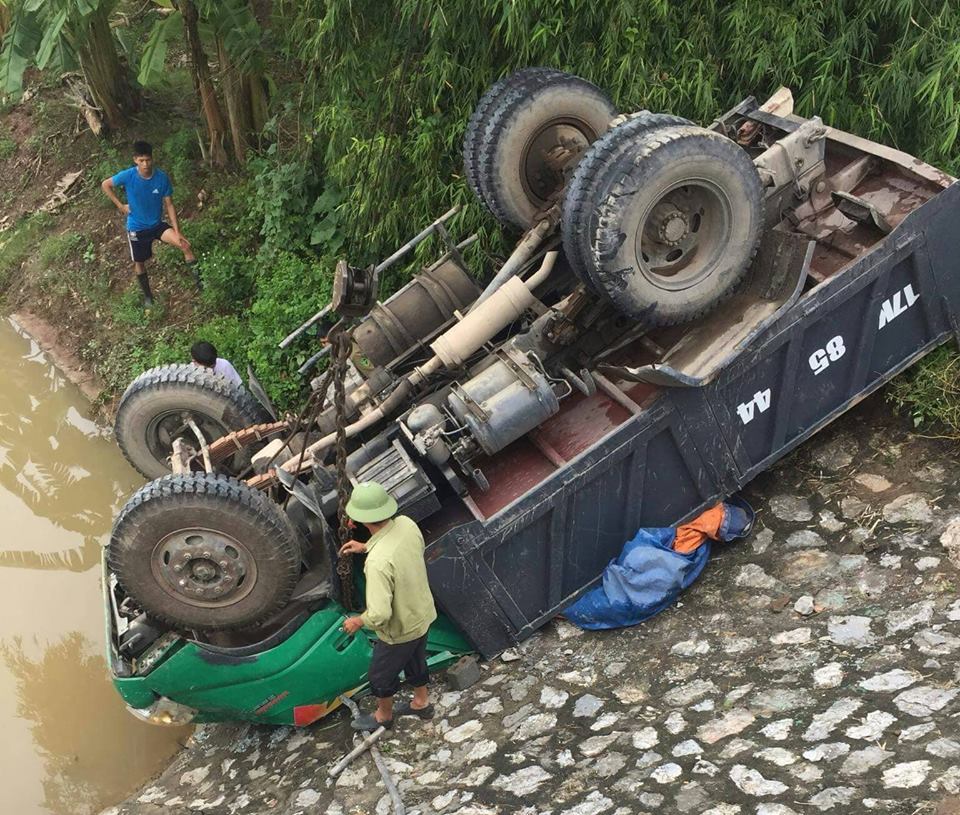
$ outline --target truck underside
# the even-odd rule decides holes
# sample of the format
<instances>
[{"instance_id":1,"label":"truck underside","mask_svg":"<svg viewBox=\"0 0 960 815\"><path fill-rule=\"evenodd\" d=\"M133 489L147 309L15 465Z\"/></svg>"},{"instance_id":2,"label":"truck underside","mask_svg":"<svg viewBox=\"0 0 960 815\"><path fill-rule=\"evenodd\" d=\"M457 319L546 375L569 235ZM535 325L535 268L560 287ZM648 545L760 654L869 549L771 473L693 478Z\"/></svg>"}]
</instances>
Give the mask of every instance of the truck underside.
<instances>
[{"instance_id":1,"label":"truck underside","mask_svg":"<svg viewBox=\"0 0 960 815\"><path fill-rule=\"evenodd\" d=\"M481 200L505 223L525 230L515 252L481 293L441 218L414 241L436 233L448 243L444 256L386 302L376 303L376 270L339 267L334 300L342 315L365 313L362 320L336 326L331 365L347 377L343 392L322 378L300 416L273 420L232 399L220 414L214 400L178 410L184 371L148 372L124 396L147 439L134 466L154 478L149 452L175 470L138 491L117 518L105 572L109 643L116 682L129 704L161 719L175 702L191 715L303 724L333 708L337 694L362 685L370 640L347 638L337 629L360 586L336 554L336 525L344 479L382 482L425 533L430 584L444 616L431 635L431 652L439 665L473 648L488 658L530 635L590 586L638 528L677 525L737 490L834 418L960 330L959 189L947 175L903 153L792 115L788 92L761 105L749 98L706 128L648 112L618 118L593 86L555 72L534 69L498 83L479 105L464 145L468 179ZM142 394L171 406L149 415L134 401ZM267 543L276 539L290 542L279 567ZM573 89L578 107L556 111L557 99Z\"/></svg>"}]
</instances>

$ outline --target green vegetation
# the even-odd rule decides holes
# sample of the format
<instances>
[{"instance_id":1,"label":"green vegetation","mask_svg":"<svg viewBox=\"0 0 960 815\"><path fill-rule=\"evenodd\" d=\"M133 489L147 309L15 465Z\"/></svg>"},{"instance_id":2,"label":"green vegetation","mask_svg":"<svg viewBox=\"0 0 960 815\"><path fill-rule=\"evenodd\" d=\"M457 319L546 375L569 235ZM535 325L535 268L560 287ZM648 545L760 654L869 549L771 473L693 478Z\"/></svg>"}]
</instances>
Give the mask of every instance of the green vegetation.
<instances>
[{"instance_id":1,"label":"green vegetation","mask_svg":"<svg viewBox=\"0 0 960 815\"><path fill-rule=\"evenodd\" d=\"M43 269L52 269L64 263L67 259L76 254L81 247L86 243L84 237L76 232L68 231L60 234L50 235L41 242L39 253L39 259Z\"/></svg>"},{"instance_id":2,"label":"green vegetation","mask_svg":"<svg viewBox=\"0 0 960 815\"><path fill-rule=\"evenodd\" d=\"M793 88L799 113L910 152L952 173L960 174L960 101L954 83L960 64L960 5L909 0L806 2L799 0L709 0L685 5L659 0L612 0L590 4L535 0L428 3L411 0L280 0L264 3L245 0L150 2L55 0L37 20L48 35L60 8L65 33L87 24L77 9L109 10L116 46L138 82L144 105L135 130L119 128L86 159L88 187L79 206L106 225L97 235L60 225L85 237L68 247L44 241L40 265L65 262L63 302L90 325L84 352L115 392L146 366L184 358L192 340L207 337L242 370L250 362L280 406L290 406L302 385L292 372L317 348L311 337L282 353L276 342L329 298L331 270L342 255L359 266L383 257L453 203L465 204L456 233L481 232L481 240L467 257L482 273L489 253L504 253L509 240L473 200L462 178L460 146L465 123L478 97L494 80L522 66L549 65L584 76L608 91L620 109L670 111L705 123L750 94L762 99L782 84ZM95 183L129 163L129 139L146 136L158 146L158 163L172 174L184 228L201 260L205 291L197 295L175 249L159 248L151 277L161 305L144 316L109 211ZM898 403L920 421L939 420L957 427L956 356L943 350L892 389ZM30 38L5 39L6 78L46 58L47 72L55 72L56 53L21 48ZM24 260L0 234L0 288L10 284L9 270ZM392 269L385 290L401 285L412 269Z\"/></svg>"},{"instance_id":3,"label":"green vegetation","mask_svg":"<svg viewBox=\"0 0 960 815\"><path fill-rule=\"evenodd\" d=\"M907 373L894 380L889 391L890 400L902 411L911 416L916 426L931 426L937 432L960 440L960 357L952 347L942 347L923 359Z\"/></svg>"},{"instance_id":4,"label":"green vegetation","mask_svg":"<svg viewBox=\"0 0 960 815\"><path fill-rule=\"evenodd\" d=\"M329 4L323 0L282 2L282 13L292 15L287 46L311 72L303 98L314 127L313 140L324 146L326 171L348 195L345 207L372 257L408 235L412 224L425 221L454 202L471 200L460 176L459 146L464 124L479 96L496 78L525 65L550 65L587 77L609 92L620 109L669 111L706 123L750 93L762 99L782 84L793 88L801 115L819 115L831 124L912 152L953 173L960 167L954 144L960 124L960 102L952 85L960 59L960 6L906 0L812 3L795 0L713 0L678 5L661 0L623 0L573 5L546 0L503 3L496 0L442 4L373 0Z\"/></svg>"},{"instance_id":5,"label":"green vegetation","mask_svg":"<svg viewBox=\"0 0 960 815\"><path fill-rule=\"evenodd\" d=\"M0 130L0 161L4 161L12 157L15 153L17 149L17 144L9 134L4 130Z\"/></svg>"},{"instance_id":6,"label":"green vegetation","mask_svg":"<svg viewBox=\"0 0 960 815\"><path fill-rule=\"evenodd\" d=\"M0 233L0 288L5 288L12 280L14 274L36 249L37 245L44 230L49 228L52 222L52 217L43 213L37 213L22 220L14 226L4 232Z\"/></svg>"}]
</instances>

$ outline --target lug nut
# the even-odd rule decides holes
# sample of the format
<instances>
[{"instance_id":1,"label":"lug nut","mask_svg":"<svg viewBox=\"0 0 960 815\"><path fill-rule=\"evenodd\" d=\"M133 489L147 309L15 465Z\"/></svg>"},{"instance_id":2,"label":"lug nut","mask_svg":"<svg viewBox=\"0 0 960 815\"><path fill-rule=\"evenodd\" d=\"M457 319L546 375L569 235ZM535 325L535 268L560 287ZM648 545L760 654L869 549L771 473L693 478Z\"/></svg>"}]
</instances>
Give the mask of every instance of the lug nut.
<instances>
[{"instance_id":1,"label":"lug nut","mask_svg":"<svg viewBox=\"0 0 960 815\"><path fill-rule=\"evenodd\" d=\"M181 572L183 568L182 564L175 564L173 568L175 572Z\"/></svg>"},{"instance_id":2,"label":"lug nut","mask_svg":"<svg viewBox=\"0 0 960 815\"><path fill-rule=\"evenodd\" d=\"M186 586L186 580L184 579L180 579L178 585L182 587Z\"/></svg>"},{"instance_id":3,"label":"lug nut","mask_svg":"<svg viewBox=\"0 0 960 815\"><path fill-rule=\"evenodd\" d=\"M223 560L219 562L220 567L226 569L229 563L225 560Z\"/></svg>"}]
</instances>

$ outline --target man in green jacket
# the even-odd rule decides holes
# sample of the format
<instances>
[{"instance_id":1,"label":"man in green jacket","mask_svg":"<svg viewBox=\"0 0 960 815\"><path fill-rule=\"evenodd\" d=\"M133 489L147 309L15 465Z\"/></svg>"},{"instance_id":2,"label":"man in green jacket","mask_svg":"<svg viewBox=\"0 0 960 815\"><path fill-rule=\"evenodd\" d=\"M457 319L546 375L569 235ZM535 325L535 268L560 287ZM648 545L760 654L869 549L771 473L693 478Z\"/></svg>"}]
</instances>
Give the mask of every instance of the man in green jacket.
<instances>
[{"instance_id":1,"label":"man in green jacket","mask_svg":"<svg viewBox=\"0 0 960 815\"><path fill-rule=\"evenodd\" d=\"M346 618L342 627L352 635L365 626L377 635L368 675L370 686L378 701L376 712L361 716L353 722L353 728L372 731L380 726L392 727L394 715L414 715L425 720L432 718L434 711L429 701L427 687L429 679L426 652L427 631L437 615L427 579L423 537L415 522L404 516L397 516L398 504L379 483L367 482L356 486L346 507L347 517L367 527L372 536L365 544L355 540L346 541L339 554L365 554L366 608L362 615ZM415 691L411 702L393 705L393 697L399 689L401 670Z\"/></svg>"}]
</instances>

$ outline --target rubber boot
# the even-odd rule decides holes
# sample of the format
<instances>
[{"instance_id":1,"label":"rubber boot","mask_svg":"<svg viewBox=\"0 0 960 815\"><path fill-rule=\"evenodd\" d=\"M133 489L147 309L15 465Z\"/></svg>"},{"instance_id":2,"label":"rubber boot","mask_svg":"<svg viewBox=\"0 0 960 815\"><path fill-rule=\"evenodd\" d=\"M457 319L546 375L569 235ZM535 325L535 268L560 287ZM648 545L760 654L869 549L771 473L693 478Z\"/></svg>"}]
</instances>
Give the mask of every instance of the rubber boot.
<instances>
[{"instance_id":1,"label":"rubber boot","mask_svg":"<svg viewBox=\"0 0 960 815\"><path fill-rule=\"evenodd\" d=\"M147 308L153 307L154 303L147 272L136 276L143 294L144 302L144 307Z\"/></svg>"},{"instance_id":2,"label":"rubber boot","mask_svg":"<svg viewBox=\"0 0 960 815\"><path fill-rule=\"evenodd\" d=\"M203 289L203 285L200 273L198 261L194 259L194 261L186 263L193 275L197 291L202 293Z\"/></svg>"}]
</instances>

